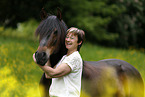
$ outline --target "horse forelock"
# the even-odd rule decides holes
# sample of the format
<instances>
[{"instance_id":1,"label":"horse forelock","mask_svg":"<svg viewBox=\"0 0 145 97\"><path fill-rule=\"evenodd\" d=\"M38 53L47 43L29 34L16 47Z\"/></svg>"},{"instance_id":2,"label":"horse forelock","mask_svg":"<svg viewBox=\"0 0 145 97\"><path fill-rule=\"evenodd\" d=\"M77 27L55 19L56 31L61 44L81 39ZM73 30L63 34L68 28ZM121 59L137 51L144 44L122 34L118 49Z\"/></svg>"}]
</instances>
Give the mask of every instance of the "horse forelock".
<instances>
[{"instance_id":1,"label":"horse forelock","mask_svg":"<svg viewBox=\"0 0 145 97\"><path fill-rule=\"evenodd\" d=\"M61 22L56 16L52 15L50 16L49 16L45 19L41 21L41 22L36 30L35 34L37 35L35 36L39 36L39 41L41 46L41 43L43 43L43 45L51 47L49 46L52 46L55 42L55 46L54 49L55 53L59 51L60 51L61 47L64 47L64 42L67 28L66 24L65 24L62 19ZM56 33L56 35L55 39L51 36ZM42 42L41 41L42 39Z\"/></svg>"},{"instance_id":2,"label":"horse forelock","mask_svg":"<svg viewBox=\"0 0 145 97\"><path fill-rule=\"evenodd\" d=\"M41 21L38 27L35 32L35 35L38 36L39 36L39 40L40 40L45 37L50 35L52 33L52 29L55 29L51 27L54 27L51 25L54 25L54 22L52 21L56 20L54 18L56 17L52 16L48 16L47 18Z\"/></svg>"}]
</instances>

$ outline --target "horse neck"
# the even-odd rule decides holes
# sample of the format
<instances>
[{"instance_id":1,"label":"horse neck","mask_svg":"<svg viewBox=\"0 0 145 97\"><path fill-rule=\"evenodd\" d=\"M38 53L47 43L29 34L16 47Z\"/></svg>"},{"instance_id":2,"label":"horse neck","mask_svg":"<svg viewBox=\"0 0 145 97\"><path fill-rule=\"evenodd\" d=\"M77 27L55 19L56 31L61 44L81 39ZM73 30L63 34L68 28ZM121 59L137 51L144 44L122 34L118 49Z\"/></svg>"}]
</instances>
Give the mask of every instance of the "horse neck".
<instances>
[{"instance_id":1,"label":"horse neck","mask_svg":"<svg viewBox=\"0 0 145 97\"><path fill-rule=\"evenodd\" d=\"M65 54L59 53L55 53L57 54L52 54L50 57L50 62L52 67L54 67Z\"/></svg>"},{"instance_id":2,"label":"horse neck","mask_svg":"<svg viewBox=\"0 0 145 97\"><path fill-rule=\"evenodd\" d=\"M67 50L65 47L65 44L64 46L60 48L59 52L56 53L51 55L50 58L50 62L52 67L53 67L60 61L58 60L62 60L61 59L65 54L66 56Z\"/></svg>"}]
</instances>

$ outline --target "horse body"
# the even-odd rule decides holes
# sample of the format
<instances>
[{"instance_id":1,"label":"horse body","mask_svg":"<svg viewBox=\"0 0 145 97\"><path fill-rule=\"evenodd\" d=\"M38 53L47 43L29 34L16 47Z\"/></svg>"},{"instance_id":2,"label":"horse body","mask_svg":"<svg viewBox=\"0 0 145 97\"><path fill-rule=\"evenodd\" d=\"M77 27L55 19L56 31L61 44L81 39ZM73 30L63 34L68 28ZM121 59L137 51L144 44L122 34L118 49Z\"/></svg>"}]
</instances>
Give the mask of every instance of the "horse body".
<instances>
[{"instance_id":1,"label":"horse body","mask_svg":"<svg viewBox=\"0 0 145 97\"><path fill-rule=\"evenodd\" d=\"M84 65L82 81L82 90L84 91L93 97L144 97L144 87L143 80L138 70L128 63L122 60L114 59L104 59L106 60L94 61L95 62L89 61L84 61Z\"/></svg>"},{"instance_id":2,"label":"horse body","mask_svg":"<svg viewBox=\"0 0 145 97\"><path fill-rule=\"evenodd\" d=\"M144 97L144 84L141 76L139 72L133 66L126 62L121 60L113 59L108 59L99 61L95 62L89 61L84 61L83 69L82 82L82 90L84 91L92 97ZM62 58L62 56L66 54L67 51L65 47L64 42L65 37L67 28L65 24L62 20L61 14L59 11L57 16L51 16L45 15L45 12L43 12L43 19L36 31L36 34L40 36L39 38L40 42L38 49L35 55L37 63L41 65L44 65L49 58L51 63L52 67L56 65L58 61ZM44 97L49 97L49 93L48 91L51 83L51 79L46 79L45 75L43 74L41 79L40 82L41 96Z\"/></svg>"}]
</instances>

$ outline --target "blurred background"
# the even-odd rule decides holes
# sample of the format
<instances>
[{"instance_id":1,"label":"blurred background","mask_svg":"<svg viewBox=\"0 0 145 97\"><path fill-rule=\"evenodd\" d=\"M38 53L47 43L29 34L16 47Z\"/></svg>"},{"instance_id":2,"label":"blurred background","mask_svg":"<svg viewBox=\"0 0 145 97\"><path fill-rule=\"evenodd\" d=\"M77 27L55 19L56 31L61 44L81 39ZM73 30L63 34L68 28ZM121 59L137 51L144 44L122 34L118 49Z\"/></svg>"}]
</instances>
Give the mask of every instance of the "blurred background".
<instances>
[{"instance_id":1,"label":"blurred background","mask_svg":"<svg viewBox=\"0 0 145 97\"><path fill-rule=\"evenodd\" d=\"M0 31L2 31L8 27L17 28L19 28L19 24L25 22L25 21L29 22L40 22L40 19L39 14L42 7L44 7L47 12L51 14L56 14L57 7L59 7L62 11L63 19L68 26L69 27L70 27L74 26L84 30L86 32L87 40L101 45L118 47L125 48L131 47L140 48L145 48L145 16L145 1L143 0L30 0L1 0L0 3ZM32 27L29 28L33 29Z\"/></svg>"},{"instance_id":2,"label":"blurred background","mask_svg":"<svg viewBox=\"0 0 145 97\"><path fill-rule=\"evenodd\" d=\"M145 0L0 0L0 75L0 97L40 97L38 85L43 72L33 61L32 57L33 53L37 50L38 45L38 41L34 34L37 27L41 21L40 16L40 10L44 7L48 14L57 15L57 6L61 9L64 22L66 23L68 27L77 27L85 31L86 35L86 41L82 48L80 52L84 60L91 61L98 61L104 59L120 59L128 62L138 69L142 76L145 81L145 78L145 43ZM90 97L89 94L83 93L83 97Z\"/></svg>"}]
</instances>

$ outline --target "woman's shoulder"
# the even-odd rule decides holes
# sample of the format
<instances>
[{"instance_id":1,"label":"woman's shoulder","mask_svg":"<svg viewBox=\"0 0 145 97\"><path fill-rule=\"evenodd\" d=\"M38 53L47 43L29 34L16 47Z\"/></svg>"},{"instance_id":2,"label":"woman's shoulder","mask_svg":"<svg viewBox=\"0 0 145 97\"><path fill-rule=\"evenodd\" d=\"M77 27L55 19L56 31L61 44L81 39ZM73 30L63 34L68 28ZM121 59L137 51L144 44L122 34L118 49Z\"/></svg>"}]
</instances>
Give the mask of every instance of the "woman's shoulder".
<instances>
[{"instance_id":1,"label":"woman's shoulder","mask_svg":"<svg viewBox=\"0 0 145 97\"><path fill-rule=\"evenodd\" d=\"M80 57L80 53L77 51L74 52L67 57Z\"/></svg>"},{"instance_id":2,"label":"woman's shoulder","mask_svg":"<svg viewBox=\"0 0 145 97\"><path fill-rule=\"evenodd\" d=\"M82 60L80 53L77 51L74 52L70 55L67 57L71 60L76 60L74 61L81 60Z\"/></svg>"}]
</instances>

